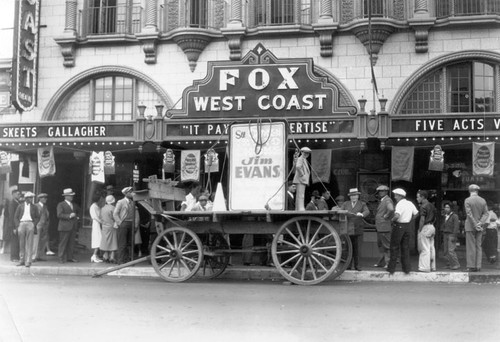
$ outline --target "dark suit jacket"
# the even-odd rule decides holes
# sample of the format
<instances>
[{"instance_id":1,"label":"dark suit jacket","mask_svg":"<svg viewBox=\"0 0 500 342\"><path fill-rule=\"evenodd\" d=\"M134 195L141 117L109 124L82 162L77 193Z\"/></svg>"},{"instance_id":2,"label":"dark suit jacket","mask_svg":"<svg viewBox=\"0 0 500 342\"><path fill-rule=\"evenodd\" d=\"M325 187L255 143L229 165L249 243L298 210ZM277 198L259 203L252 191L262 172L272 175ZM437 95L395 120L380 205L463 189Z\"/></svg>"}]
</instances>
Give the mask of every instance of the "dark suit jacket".
<instances>
[{"instance_id":1,"label":"dark suit jacket","mask_svg":"<svg viewBox=\"0 0 500 342\"><path fill-rule=\"evenodd\" d=\"M9 233L10 232L14 231L18 226L15 222L15 218L14 220L16 210L20 203L20 202L17 201L13 199L8 203L7 209L8 207L7 225Z\"/></svg>"},{"instance_id":2,"label":"dark suit jacket","mask_svg":"<svg viewBox=\"0 0 500 342\"><path fill-rule=\"evenodd\" d=\"M288 191L287 192L287 205L286 209L289 210L295 210L295 197L292 197Z\"/></svg>"},{"instance_id":3,"label":"dark suit jacket","mask_svg":"<svg viewBox=\"0 0 500 342\"><path fill-rule=\"evenodd\" d=\"M76 229L77 223L77 218L79 214L79 207L73 202L73 210L70 206L66 201L63 201L57 204L57 216L59 220L58 227L58 231L71 231L72 229ZM74 212L77 216L70 219L70 214Z\"/></svg>"},{"instance_id":4,"label":"dark suit jacket","mask_svg":"<svg viewBox=\"0 0 500 342\"><path fill-rule=\"evenodd\" d=\"M365 202L358 200L353 208L351 201L347 201L343 203L341 209L348 211L347 218L347 227L349 235L362 235L364 226L363 218L366 218L370 213L370 212ZM363 217L356 216L357 213L362 213Z\"/></svg>"},{"instance_id":5,"label":"dark suit jacket","mask_svg":"<svg viewBox=\"0 0 500 342\"><path fill-rule=\"evenodd\" d=\"M25 210L25 204L23 203L17 206L14 216L14 220L16 228L18 228L22 217L23 217ZM31 218L35 227L36 227L40 217L38 209L35 204L31 203L30 206L30 212Z\"/></svg>"}]
</instances>

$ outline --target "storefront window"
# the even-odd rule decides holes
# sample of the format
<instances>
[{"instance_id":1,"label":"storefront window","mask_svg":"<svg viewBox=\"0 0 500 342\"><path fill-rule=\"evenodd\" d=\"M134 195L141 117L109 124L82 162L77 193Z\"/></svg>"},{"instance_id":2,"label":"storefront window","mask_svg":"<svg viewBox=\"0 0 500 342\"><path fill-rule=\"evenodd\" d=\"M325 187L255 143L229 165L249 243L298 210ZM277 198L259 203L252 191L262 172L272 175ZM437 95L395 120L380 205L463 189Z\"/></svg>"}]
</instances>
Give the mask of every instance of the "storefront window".
<instances>
[{"instance_id":1,"label":"storefront window","mask_svg":"<svg viewBox=\"0 0 500 342\"><path fill-rule=\"evenodd\" d=\"M279 25L292 24L295 22L294 17L294 0L276 0L268 1L258 0L254 0L253 5L255 20L254 26L275 25Z\"/></svg>"},{"instance_id":2,"label":"storefront window","mask_svg":"<svg viewBox=\"0 0 500 342\"><path fill-rule=\"evenodd\" d=\"M95 80L95 86L94 119L97 121L124 120L132 120L133 116L132 106L133 102L133 82L130 78L110 76Z\"/></svg>"}]
</instances>

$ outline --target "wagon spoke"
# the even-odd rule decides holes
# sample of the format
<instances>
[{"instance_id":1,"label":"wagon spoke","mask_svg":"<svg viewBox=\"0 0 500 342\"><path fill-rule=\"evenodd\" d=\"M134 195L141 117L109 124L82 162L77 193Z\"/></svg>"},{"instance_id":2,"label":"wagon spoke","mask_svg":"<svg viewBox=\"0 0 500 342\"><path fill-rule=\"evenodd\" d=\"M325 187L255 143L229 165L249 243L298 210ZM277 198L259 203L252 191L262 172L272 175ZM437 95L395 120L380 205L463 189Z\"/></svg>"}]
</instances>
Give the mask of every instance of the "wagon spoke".
<instances>
[{"instance_id":1,"label":"wagon spoke","mask_svg":"<svg viewBox=\"0 0 500 342\"><path fill-rule=\"evenodd\" d=\"M315 268L310 257L308 257L307 260L308 261L311 268L311 272L313 276L314 280L316 280L317 279L316 272Z\"/></svg>"},{"instance_id":2,"label":"wagon spoke","mask_svg":"<svg viewBox=\"0 0 500 342\"><path fill-rule=\"evenodd\" d=\"M302 244L297 238L289 229L290 228L286 228L286 230L291 237L296 241L298 245L302 245Z\"/></svg>"},{"instance_id":3,"label":"wagon spoke","mask_svg":"<svg viewBox=\"0 0 500 342\"><path fill-rule=\"evenodd\" d=\"M158 268L160 269L164 269L162 268L166 267L169 262L173 261L173 259L169 259ZM157 259L159 259L158 256Z\"/></svg>"},{"instance_id":4,"label":"wagon spoke","mask_svg":"<svg viewBox=\"0 0 500 342\"><path fill-rule=\"evenodd\" d=\"M303 258L303 256L300 256L299 260L298 260L294 266L288 274L291 275L297 268Z\"/></svg>"},{"instance_id":5,"label":"wagon spoke","mask_svg":"<svg viewBox=\"0 0 500 342\"><path fill-rule=\"evenodd\" d=\"M319 257L329 260L334 263L335 261L335 259L327 256L323 254L317 252L313 252L313 254Z\"/></svg>"},{"instance_id":6,"label":"wagon spoke","mask_svg":"<svg viewBox=\"0 0 500 342\"><path fill-rule=\"evenodd\" d=\"M323 226L323 224L321 224L316 230L313 236L309 241L309 243L311 243L312 244L317 237L317 236L321 230L321 229Z\"/></svg>"},{"instance_id":7,"label":"wagon spoke","mask_svg":"<svg viewBox=\"0 0 500 342\"><path fill-rule=\"evenodd\" d=\"M337 248L337 246L326 246L322 247L314 247L313 249L314 251L321 250L333 250L331 249L336 250Z\"/></svg>"},{"instance_id":8,"label":"wagon spoke","mask_svg":"<svg viewBox=\"0 0 500 342\"><path fill-rule=\"evenodd\" d=\"M174 260L170 268L168 275L170 277L175 266L177 261L175 260Z\"/></svg>"},{"instance_id":9,"label":"wagon spoke","mask_svg":"<svg viewBox=\"0 0 500 342\"><path fill-rule=\"evenodd\" d=\"M301 280L305 280L305 275L307 263L307 259L305 258L303 258L303 262L301 276Z\"/></svg>"},{"instance_id":10,"label":"wagon spoke","mask_svg":"<svg viewBox=\"0 0 500 342\"><path fill-rule=\"evenodd\" d=\"M184 231L183 234L181 238L181 241L179 242L179 246L182 246L183 243L185 238L186 233Z\"/></svg>"},{"instance_id":11,"label":"wagon spoke","mask_svg":"<svg viewBox=\"0 0 500 342\"><path fill-rule=\"evenodd\" d=\"M198 251L196 250L191 250L183 252L183 255L196 253L197 255Z\"/></svg>"},{"instance_id":12,"label":"wagon spoke","mask_svg":"<svg viewBox=\"0 0 500 342\"><path fill-rule=\"evenodd\" d=\"M294 248L298 248L297 249L301 246L299 245L297 245L290 242L284 240L284 241L281 242L284 244L286 244Z\"/></svg>"},{"instance_id":13,"label":"wagon spoke","mask_svg":"<svg viewBox=\"0 0 500 342\"><path fill-rule=\"evenodd\" d=\"M165 252L170 253L171 251L172 250L165 247L158 245L157 248Z\"/></svg>"},{"instance_id":14,"label":"wagon spoke","mask_svg":"<svg viewBox=\"0 0 500 342\"><path fill-rule=\"evenodd\" d=\"M166 242L170 248L172 250L176 249L174 247L169 240L166 235L162 238L166 241Z\"/></svg>"},{"instance_id":15,"label":"wagon spoke","mask_svg":"<svg viewBox=\"0 0 500 342\"><path fill-rule=\"evenodd\" d=\"M317 241L313 244L312 244L311 248L312 247L314 248L316 245L330 237L333 237L333 233L332 235L331 233L323 237Z\"/></svg>"},{"instance_id":16,"label":"wagon spoke","mask_svg":"<svg viewBox=\"0 0 500 342\"><path fill-rule=\"evenodd\" d=\"M313 255L311 255L311 259L315 261L315 263L319 265L323 270L323 271L327 272L328 271L322 263Z\"/></svg>"},{"instance_id":17,"label":"wagon spoke","mask_svg":"<svg viewBox=\"0 0 500 342\"><path fill-rule=\"evenodd\" d=\"M192 238L189 242L180 249L183 253L184 251L184 250L194 242L196 241L193 239Z\"/></svg>"},{"instance_id":18,"label":"wagon spoke","mask_svg":"<svg viewBox=\"0 0 500 342\"><path fill-rule=\"evenodd\" d=\"M287 264L294 259L297 259L295 258L302 256L299 254L297 254L292 257L288 259L279 265L282 266L282 267Z\"/></svg>"},{"instance_id":19,"label":"wagon spoke","mask_svg":"<svg viewBox=\"0 0 500 342\"><path fill-rule=\"evenodd\" d=\"M172 235L173 235L174 244L175 248L178 248L179 246L177 239L177 233L175 232L174 231Z\"/></svg>"},{"instance_id":20,"label":"wagon spoke","mask_svg":"<svg viewBox=\"0 0 500 342\"><path fill-rule=\"evenodd\" d=\"M185 261L181 259L180 262L180 264L181 262L183 266L189 271L192 269L187 265ZM180 273L180 268L179 271Z\"/></svg>"},{"instance_id":21,"label":"wagon spoke","mask_svg":"<svg viewBox=\"0 0 500 342\"><path fill-rule=\"evenodd\" d=\"M300 226L299 221L296 221L296 226L299 233L300 238L301 240L301 244L305 243L305 239L303 235L302 230Z\"/></svg>"},{"instance_id":22,"label":"wagon spoke","mask_svg":"<svg viewBox=\"0 0 500 342\"><path fill-rule=\"evenodd\" d=\"M276 254L284 254L297 253L300 251L297 249L291 249L287 250L277 251Z\"/></svg>"},{"instance_id":23,"label":"wagon spoke","mask_svg":"<svg viewBox=\"0 0 500 342\"><path fill-rule=\"evenodd\" d=\"M198 263L197 262L197 261L191 258L190 258L183 256L182 260L188 260L188 261L193 263L194 264Z\"/></svg>"}]
</instances>

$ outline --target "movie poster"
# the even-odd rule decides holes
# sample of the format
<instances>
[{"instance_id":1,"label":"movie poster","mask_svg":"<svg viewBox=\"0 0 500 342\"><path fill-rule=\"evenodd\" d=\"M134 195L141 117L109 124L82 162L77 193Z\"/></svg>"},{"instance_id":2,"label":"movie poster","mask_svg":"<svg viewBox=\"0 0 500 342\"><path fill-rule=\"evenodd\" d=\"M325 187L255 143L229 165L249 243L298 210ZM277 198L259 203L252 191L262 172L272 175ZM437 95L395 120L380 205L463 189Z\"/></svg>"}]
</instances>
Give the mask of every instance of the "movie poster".
<instances>
[{"instance_id":1,"label":"movie poster","mask_svg":"<svg viewBox=\"0 0 500 342\"><path fill-rule=\"evenodd\" d=\"M199 150L185 150L181 152L181 181L200 181L200 156L201 154Z\"/></svg>"},{"instance_id":2,"label":"movie poster","mask_svg":"<svg viewBox=\"0 0 500 342\"><path fill-rule=\"evenodd\" d=\"M53 147L51 146L44 147L38 148L38 170L40 178L42 178L55 175L56 171L56 167L54 157Z\"/></svg>"},{"instance_id":3,"label":"movie poster","mask_svg":"<svg viewBox=\"0 0 500 342\"><path fill-rule=\"evenodd\" d=\"M483 143L479 143L475 142L473 145L473 161L472 159L473 167L473 176L493 176L494 168L494 156L495 152L494 150L495 146L493 142Z\"/></svg>"}]
</instances>

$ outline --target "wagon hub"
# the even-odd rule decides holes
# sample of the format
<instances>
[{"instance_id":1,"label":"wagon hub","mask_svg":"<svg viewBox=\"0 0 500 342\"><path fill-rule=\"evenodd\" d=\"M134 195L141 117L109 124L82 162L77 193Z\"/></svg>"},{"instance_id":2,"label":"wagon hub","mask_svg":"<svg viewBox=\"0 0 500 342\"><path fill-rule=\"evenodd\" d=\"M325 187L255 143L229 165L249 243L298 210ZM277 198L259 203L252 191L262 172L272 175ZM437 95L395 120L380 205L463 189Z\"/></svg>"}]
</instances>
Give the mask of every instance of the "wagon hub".
<instances>
[{"instance_id":1,"label":"wagon hub","mask_svg":"<svg viewBox=\"0 0 500 342\"><path fill-rule=\"evenodd\" d=\"M179 260L182 258L182 252L179 250L172 250L170 254L170 256L172 259Z\"/></svg>"},{"instance_id":2,"label":"wagon hub","mask_svg":"<svg viewBox=\"0 0 500 342\"><path fill-rule=\"evenodd\" d=\"M300 254L305 257L308 257L312 255L312 248L308 245L302 245L299 249Z\"/></svg>"}]
</instances>

